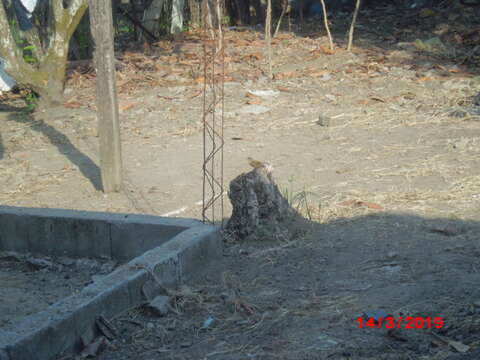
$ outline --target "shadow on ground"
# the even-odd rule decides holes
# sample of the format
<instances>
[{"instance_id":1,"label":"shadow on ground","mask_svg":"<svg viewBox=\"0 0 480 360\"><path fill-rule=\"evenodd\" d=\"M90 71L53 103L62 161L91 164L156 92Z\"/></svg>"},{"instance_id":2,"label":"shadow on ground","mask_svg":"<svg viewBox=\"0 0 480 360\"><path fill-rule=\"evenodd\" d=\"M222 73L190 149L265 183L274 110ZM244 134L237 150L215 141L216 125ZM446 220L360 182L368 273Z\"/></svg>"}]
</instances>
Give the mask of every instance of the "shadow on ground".
<instances>
[{"instance_id":1,"label":"shadow on ground","mask_svg":"<svg viewBox=\"0 0 480 360\"><path fill-rule=\"evenodd\" d=\"M2 160L4 156L5 152L5 146L4 148L1 132L0 134L0 160Z\"/></svg>"},{"instance_id":2,"label":"shadow on ground","mask_svg":"<svg viewBox=\"0 0 480 360\"><path fill-rule=\"evenodd\" d=\"M376 213L347 219L340 219L322 224L310 221L305 228L305 236L286 242L268 240L226 244L222 261L206 274L182 290L176 291L171 299L176 311L160 319L144 311L135 311L114 322L121 336L115 340L116 350L102 354L98 359L107 360L122 358L152 359L152 353L160 349L173 359L206 358L219 352L221 359L259 358L264 359L461 359L478 359L480 336L479 242L480 222L444 218L433 219L409 214ZM395 317L397 329L359 326L358 317L380 309ZM423 329L407 317L423 321ZM202 329L207 319L214 319L207 329ZM404 322L397 328L401 316Z\"/></svg>"},{"instance_id":3,"label":"shadow on ground","mask_svg":"<svg viewBox=\"0 0 480 360\"><path fill-rule=\"evenodd\" d=\"M8 120L27 125L33 130L38 132L45 136L51 143L57 147L58 151L71 161L75 165L76 165L82 174L91 181L96 190L102 190L101 177L101 173L100 169L90 158L75 147L67 136L42 120L36 120L31 113L22 108L17 108L9 106L9 109L5 109L3 105L1 110L11 112L8 116Z\"/></svg>"}]
</instances>

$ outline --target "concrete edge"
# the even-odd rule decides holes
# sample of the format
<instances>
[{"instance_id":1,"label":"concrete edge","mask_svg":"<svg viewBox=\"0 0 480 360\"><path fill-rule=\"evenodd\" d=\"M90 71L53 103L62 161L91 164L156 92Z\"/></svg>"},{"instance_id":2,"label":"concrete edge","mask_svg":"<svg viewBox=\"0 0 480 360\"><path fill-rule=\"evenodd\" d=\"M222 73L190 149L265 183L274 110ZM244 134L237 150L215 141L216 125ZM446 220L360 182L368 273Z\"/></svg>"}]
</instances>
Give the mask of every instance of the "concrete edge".
<instances>
[{"instance_id":1,"label":"concrete edge","mask_svg":"<svg viewBox=\"0 0 480 360\"><path fill-rule=\"evenodd\" d=\"M22 216L45 217L49 217L56 218L61 217L66 218L86 220L100 220L108 222L133 223L143 224L162 225L168 226L174 224L174 225L188 228L191 227L198 226L203 223L198 220L192 219L176 218L162 217L150 215L119 213L112 213L89 211L69 210L65 209L47 208L29 208L0 205L0 215L9 214Z\"/></svg>"},{"instance_id":2,"label":"concrete edge","mask_svg":"<svg viewBox=\"0 0 480 360\"><path fill-rule=\"evenodd\" d=\"M95 321L101 315L109 319L127 310L140 306L146 302L144 291L145 286L156 285L157 289L174 287L198 274L208 262L222 255L221 237L218 228L208 225L200 225L186 230L162 245L150 250L120 267L114 272L83 289L80 293L61 300L44 311L27 317L13 329L0 330L0 360L50 360L67 350L78 347L81 335L88 340L95 337Z\"/></svg>"},{"instance_id":3,"label":"concrete edge","mask_svg":"<svg viewBox=\"0 0 480 360\"><path fill-rule=\"evenodd\" d=\"M13 251L48 256L66 256L76 258L107 258L121 262L125 262L149 250L166 242L187 229L201 225L200 221L192 219L169 218L146 215L124 214L116 214L58 209L28 208L0 206L0 249L6 251Z\"/></svg>"}]
</instances>

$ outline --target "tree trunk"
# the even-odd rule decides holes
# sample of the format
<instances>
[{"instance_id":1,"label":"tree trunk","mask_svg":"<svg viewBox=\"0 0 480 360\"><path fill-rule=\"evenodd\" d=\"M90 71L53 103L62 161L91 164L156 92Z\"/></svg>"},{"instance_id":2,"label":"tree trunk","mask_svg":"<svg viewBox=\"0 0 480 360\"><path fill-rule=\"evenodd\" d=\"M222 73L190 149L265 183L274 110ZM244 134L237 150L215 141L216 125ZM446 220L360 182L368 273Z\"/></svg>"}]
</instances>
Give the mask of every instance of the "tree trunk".
<instances>
[{"instance_id":1,"label":"tree trunk","mask_svg":"<svg viewBox=\"0 0 480 360\"><path fill-rule=\"evenodd\" d=\"M170 29L171 34L177 34L183 31L183 22L184 18L183 13L184 4L184 0L172 0L172 12L171 27L171 31Z\"/></svg>"},{"instance_id":2,"label":"tree trunk","mask_svg":"<svg viewBox=\"0 0 480 360\"><path fill-rule=\"evenodd\" d=\"M283 197L274 181L271 173L267 166L261 166L256 168L248 173L240 175L230 183L229 197L233 208L232 215L227 225L227 229L234 239L241 240L282 239L287 241L298 234L298 229L297 225L302 224L305 220L300 216L296 210L291 207L287 200Z\"/></svg>"},{"instance_id":3,"label":"tree trunk","mask_svg":"<svg viewBox=\"0 0 480 360\"><path fill-rule=\"evenodd\" d=\"M154 35L157 36L159 35L160 25L160 20L165 1L166 0L153 0L149 7L144 11L144 15L142 21L144 27ZM143 33L142 36L143 38Z\"/></svg>"},{"instance_id":4,"label":"tree trunk","mask_svg":"<svg viewBox=\"0 0 480 360\"><path fill-rule=\"evenodd\" d=\"M265 18L265 12L263 8L260 0L251 0L251 3L253 7L255 10L255 23L257 24L261 24Z\"/></svg>"},{"instance_id":5,"label":"tree trunk","mask_svg":"<svg viewBox=\"0 0 480 360\"><path fill-rule=\"evenodd\" d=\"M32 82L32 87L40 96L40 106L57 106L63 103L63 97L66 74L67 56L60 56L56 54L52 54L43 62L38 70L40 76L34 84ZM68 54L68 50L64 49L64 54ZM41 86L37 86L39 81L42 81Z\"/></svg>"},{"instance_id":6,"label":"tree trunk","mask_svg":"<svg viewBox=\"0 0 480 360\"><path fill-rule=\"evenodd\" d=\"M36 60L32 63L27 63L24 58L23 51L13 36L13 32L2 1L0 0L0 57L5 60L5 71L19 83L31 86L41 97L41 102L47 105L61 103L65 80L65 72L68 53L68 44L73 34L88 6L86 0L71 0L67 8L63 8L63 0L54 0L50 2L51 10L51 22L54 32L44 47L39 46L42 32L37 28L33 27L25 38L35 45L34 55Z\"/></svg>"},{"instance_id":7,"label":"tree trunk","mask_svg":"<svg viewBox=\"0 0 480 360\"><path fill-rule=\"evenodd\" d=\"M194 28L198 28L201 27L202 23L201 16L201 3L197 0L188 0L188 4L190 12L190 26Z\"/></svg>"}]
</instances>

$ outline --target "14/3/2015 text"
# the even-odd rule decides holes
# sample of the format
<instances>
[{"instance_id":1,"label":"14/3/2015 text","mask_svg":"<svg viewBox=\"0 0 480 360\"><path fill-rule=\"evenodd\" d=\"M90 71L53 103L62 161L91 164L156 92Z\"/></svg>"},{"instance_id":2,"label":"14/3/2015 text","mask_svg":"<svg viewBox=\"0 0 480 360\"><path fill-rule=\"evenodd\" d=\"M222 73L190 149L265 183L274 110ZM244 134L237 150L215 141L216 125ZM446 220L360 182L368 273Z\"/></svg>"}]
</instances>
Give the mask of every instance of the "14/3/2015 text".
<instances>
[{"instance_id":1,"label":"14/3/2015 text","mask_svg":"<svg viewBox=\"0 0 480 360\"><path fill-rule=\"evenodd\" d=\"M360 328L380 328L383 326L388 329L399 328L412 329L435 328L439 329L445 326L444 321L442 317L410 317L412 316L394 318L393 316L389 316L384 318L381 317L376 320L372 318L366 319L362 317L356 318Z\"/></svg>"}]
</instances>

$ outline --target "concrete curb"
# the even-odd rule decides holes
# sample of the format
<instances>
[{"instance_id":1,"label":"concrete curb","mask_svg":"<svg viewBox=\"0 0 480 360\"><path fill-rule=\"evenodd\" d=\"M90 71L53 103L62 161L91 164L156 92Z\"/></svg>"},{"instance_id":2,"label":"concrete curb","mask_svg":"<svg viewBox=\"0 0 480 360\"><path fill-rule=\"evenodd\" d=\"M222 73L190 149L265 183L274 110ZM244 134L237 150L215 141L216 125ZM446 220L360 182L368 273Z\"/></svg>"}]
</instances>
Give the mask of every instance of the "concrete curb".
<instances>
[{"instance_id":1,"label":"concrete curb","mask_svg":"<svg viewBox=\"0 0 480 360\"><path fill-rule=\"evenodd\" d=\"M32 208L23 208L4 206L0 206L0 250L55 256L66 256L76 258L107 258L121 262L130 260L172 238L184 230L202 224L200 221L188 219L165 218L153 216L130 214L117 214L56 209Z\"/></svg>"},{"instance_id":2,"label":"concrete curb","mask_svg":"<svg viewBox=\"0 0 480 360\"><path fill-rule=\"evenodd\" d=\"M143 304L149 300L146 296L156 296L165 288L176 286L197 274L212 260L220 256L222 251L220 234L218 228L186 220L185 224L195 224L162 244L133 259L105 277L84 288L80 293L61 300L44 311L23 319L20 324L0 330L0 360L50 360L67 350L80 348L80 336L89 341L96 336L95 322L99 315L109 319L125 311ZM173 219L160 219L153 216L151 220L170 223ZM0 228L4 223L2 209L0 207ZM108 214L108 221L112 220Z\"/></svg>"}]
</instances>

